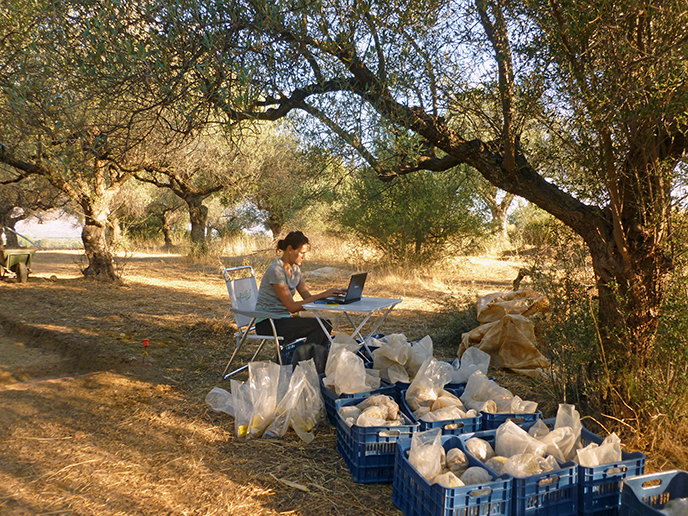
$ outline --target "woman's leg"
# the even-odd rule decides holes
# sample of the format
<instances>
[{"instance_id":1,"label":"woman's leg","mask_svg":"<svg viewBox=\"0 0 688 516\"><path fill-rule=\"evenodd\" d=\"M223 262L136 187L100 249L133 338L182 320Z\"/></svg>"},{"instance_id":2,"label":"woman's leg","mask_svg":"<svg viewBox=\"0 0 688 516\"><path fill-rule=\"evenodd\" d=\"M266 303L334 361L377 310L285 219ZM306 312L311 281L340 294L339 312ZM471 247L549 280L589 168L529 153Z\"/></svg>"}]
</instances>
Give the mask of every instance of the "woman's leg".
<instances>
[{"instance_id":1,"label":"woman's leg","mask_svg":"<svg viewBox=\"0 0 688 516\"><path fill-rule=\"evenodd\" d=\"M305 337L305 342L297 347L294 353L292 364L294 365L303 360L314 359L318 374L324 373L328 352L329 336L324 333L316 318L308 317L304 318L285 318L273 320L278 335L284 337L284 345L297 339ZM256 325L257 332L262 335L271 335L272 331L269 321L265 320ZM323 323L330 332L332 328L330 321L325 319Z\"/></svg>"},{"instance_id":2,"label":"woman's leg","mask_svg":"<svg viewBox=\"0 0 688 516\"><path fill-rule=\"evenodd\" d=\"M329 335L324 333L317 319L309 317L294 317L290 318L273 319L278 336L284 337L284 344L287 344L297 339L305 337L307 343L327 346L329 343ZM272 330L268 319L260 322L255 326L259 334L266 335L272 335ZM331 331L332 327L331 323L325 319L323 323L328 331Z\"/></svg>"}]
</instances>

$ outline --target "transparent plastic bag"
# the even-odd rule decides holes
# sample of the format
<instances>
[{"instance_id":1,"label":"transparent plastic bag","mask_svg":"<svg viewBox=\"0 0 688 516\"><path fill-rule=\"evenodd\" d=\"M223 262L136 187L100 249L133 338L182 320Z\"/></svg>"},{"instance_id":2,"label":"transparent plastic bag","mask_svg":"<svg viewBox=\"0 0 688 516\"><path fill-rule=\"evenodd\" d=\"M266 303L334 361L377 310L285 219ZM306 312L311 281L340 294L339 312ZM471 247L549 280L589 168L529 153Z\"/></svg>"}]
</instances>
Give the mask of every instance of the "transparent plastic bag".
<instances>
[{"instance_id":1,"label":"transparent plastic bag","mask_svg":"<svg viewBox=\"0 0 688 516\"><path fill-rule=\"evenodd\" d=\"M394 364L387 368L387 377L391 383L401 382L408 383L410 379L406 370L401 364Z\"/></svg>"},{"instance_id":2,"label":"transparent plastic bag","mask_svg":"<svg viewBox=\"0 0 688 516\"><path fill-rule=\"evenodd\" d=\"M612 433L605 438L602 444L591 443L584 448L577 450L577 458L580 465L586 467L595 467L600 465L612 463L621 461L622 455L620 444L620 440L616 434Z\"/></svg>"},{"instance_id":3,"label":"transparent plastic bag","mask_svg":"<svg viewBox=\"0 0 688 516\"><path fill-rule=\"evenodd\" d=\"M329 351L325 369L325 376L330 379L333 379L336 369L337 371L339 361L343 352L348 351L352 353L356 353L360 347L359 343L355 341L352 337L343 333L337 333L333 339Z\"/></svg>"},{"instance_id":4,"label":"transparent plastic bag","mask_svg":"<svg viewBox=\"0 0 688 516\"><path fill-rule=\"evenodd\" d=\"M447 471L436 476L432 481L433 484L439 484L446 488L455 488L465 486L464 482L451 471Z\"/></svg>"},{"instance_id":5,"label":"transparent plastic bag","mask_svg":"<svg viewBox=\"0 0 688 516\"><path fill-rule=\"evenodd\" d=\"M452 382L457 383L466 383L472 374L476 371L481 371L486 377L490 362L490 355L481 350L477 347L470 347L461 355L458 367L454 368Z\"/></svg>"},{"instance_id":6,"label":"transparent plastic bag","mask_svg":"<svg viewBox=\"0 0 688 516\"><path fill-rule=\"evenodd\" d=\"M343 350L338 361L336 370L333 375L335 391L338 395L345 393L356 393L370 390L366 383L366 372L363 360L351 351Z\"/></svg>"},{"instance_id":7,"label":"transparent plastic bag","mask_svg":"<svg viewBox=\"0 0 688 516\"><path fill-rule=\"evenodd\" d=\"M271 362L249 362L249 383L253 408L251 416L251 422L248 431L249 437L260 437L270 424L274 418L277 405L277 394L281 373L281 368L278 364Z\"/></svg>"},{"instance_id":8,"label":"transparent plastic bag","mask_svg":"<svg viewBox=\"0 0 688 516\"><path fill-rule=\"evenodd\" d=\"M247 382L240 382L236 380L230 380L230 386L232 397L232 404L234 409L235 425L235 435L238 437L250 437L248 431L252 413L253 411L250 386Z\"/></svg>"},{"instance_id":9,"label":"transparent plastic bag","mask_svg":"<svg viewBox=\"0 0 688 516\"><path fill-rule=\"evenodd\" d=\"M495 382L489 379L480 371L475 371L469 378L461 398L461 399L468 407L470 402L484 402L490 400L511 400L514 396L508 389L501 387Z\"/></svg>"},{"instance_id":10,"label":"transparent plastic bag","mask_svg":"<svg viewBox=\"0 0 688 516\"><path fill-rule=\"evenodd\" d=\"M375 358L386 358L389 362L399 364L402 366L406 366L412 356L412 349L410 344L406 340L405 336L401 335L391 335L386 342L382 343L380 347L372 352Z\"/></svg>"},{"instance_id":11,"label":"transparent plastic bag","mask_svg":"<svg viewBox=\"0 0 688 516\"><path fill-rule=\"evenodd\" d=\"M686 516L688 513L688 497L686 498L676 498L668 501L659 512L668 516Z\"/></svg>"},{"instance_id":12,"label":"transparent plastic bag","mask_svg":"<svg viewBox=\"0 0 688 516\"><path fill-rule=\"evenodd\" d=\"M313 382L313 377L317 378L317 372L314 360L312 358L306 361L299 362L291 376L285 396L278 403L273 420L263 434L263 437L274 438L284 437L290 425L304 442L309 443L314 439L313 430L322 415L323 407L322 399L319 390L319 385L316 391Z\"/></svg>"},{"instance_id":13,"label":"transparent plastic bag","mask_svg":"<svg viewBox=\"0 0 688 516\"><path fill-rule=\"evenodd\" d=\"M479 460L483 462L491 458L495 455L495 452L491 445L486 441L480 438L473 437L466 440L465 445L467 451Z\"/></svg>"},{"instance_id":14,"label":"transparent plastic bag","mask_svg":"<svg viewBox=\"0 0 688 516\"><path fill-rule=\"evenodd\" d=\"M448 391L442 390L439 394L438 398L434 401L431 407L433 411L448 407L458 407L462 410L466 410L464 406L460 399L456 396Z\"/></svg>"},{"instance_id":15,"label":"transparent plastic bag","mask_svg":"<svg viewBox=\"0 0 688 516\"><path fill-rule=\"evenodd\" d=\"M574 459L576 456L575 444L576 446L576 437L572 428L567 426L556 428L540 439L540 441L547 445L547 449L546 453L555 457L564 463Z\"/></svg>"},{"instance_id":16,"label":"transparent plastic bag","mask_svg":"<svg viewBox=\"0 0 688 516\"><path fill-rule=\"evenodd\" d=\"M555 459L551 456L546 458L532 453L524 453L522 454L517 454L511 457L505 462L502 470L504 474L508 474L518 478L524 478L560 469Z\"/></svg>"},{"instance_id":17,"label":"transparent plastic bag","mask_svg":"<svg viewBox=\"0 0 688 516\"><path fill-rule=\"evenodd\" d=\"M532 453L536 455L542 456L546 453L547 445L536 439L523 429L510 420L500 425L496 431L495 444L495 454L509 458L515 455L521 454Z\"/></svg>"},{"instance_id":18,"label":"transparent plastic bag","mask_svg":"<svg viewBox=\"0 0 688 516\"><path fill-rule=\"evenodd\" d=\"M344 406L339 409L339 413L342 418L348 423L349 420L351 420L353 424L361 413L361 410L356 406Z\"/></svg>"},{"instance_id":19,"label":"transparent plastic bag","mask_svg":"<svg viewBox=\"0 0 688 516\"><path fill-rule=\"evenodd\" d=\"M492 476L485 468L477 466L473 466L468 468L460 477L461 481L466 485L482 484L492 482Z\"/></svg>"},{"instance_id":20,"label":"transparent plastic bag","mask_svg":"<svg viewBox=\"0 0 688 516\"><path fill-rule=\"evenodd\" d=\"M494 471L499 475L504 474L504 466L509 459L505 457L499 456L495 456L484 462L486 466Z\"/></svg>"},{"instance_id":21,"label":"transparent plastic bag","mask_svg":"<svg viewBox=\"0 0 688 516\"><path fill-rule=\"evenodd\" d=\"M537 409L538 403L531 401L525 401L516 395L509 399L504 399L504 398L496 400L497 413L535 413Z\"/></svg>"},{"instance_id":22,"label":"transparent plastic bag","mask_svg":"<svg viewBox=\"0 0 688 516\"><path fill-rule=\"evenodd\" d=\"M452 372L452 368L448 363L438 361L432 357L428 357L419 368L418 372L409 387L406 394L406 401L413 412L422 406L431 406L433 402L437 399L443 390L444 386L451 380Z\"/></svg>"},{"instance_id":23,"label":"transparent plastic bag","mask_svg":"<svg viewBox=\"0 0 688 516\"><path fill-rule=\"evenodd\" d=\"M573 404L559 404L554 427L556 429L562 427L572 427L575 440L575 444L574 446L576 449L581 447L580 442L580 438L582 427L583 426L580 419L580 415Z\"/></svg>"},{"instance_id":24,"label":"transparent plastic bag","mask_svg":"<svg viewBox=\"0 0 688 516\"><path fill-rule=\"evenodd\" d=\"M423 477L430 481L441 473L441 456L442 452L441 435L441 429L437 428L421 432L417 432L412 435L412 441L409 453L409 461Z\"/></svg>"},{"instance_id":25,"label":"transparent plastic bag","mask_svg":"<svg viewBox=\"0 0 688 516\"><path fill-rule=\"evenodd\" d=\"M547 435L550 431L548 427L542 419L537 419L537 421L529 428L528 433L533 437L540 440Z\"/></svg>"},{"instance_id":26,"label":"transparent plastic bag","mask_svg":"<svg viewBox=\"0 0 688 516\"><path fill-rule=\"evenodd\" d=\"M290 424L301 440L307 443L312 442L315 437L313 431L318 423L324 416L324 405L320 389L317 370L314 360L310 360L301 362L296 366L303 378L300 382L301 386L301 391L291 412L290 419Z\"/></svg>"},{"instance_id":27,"label":"transparent plastic bag","mask_svg":"<svg viewBox=\"0 0 688 516\"><path fill-rule=\"evenodd\" d=\"M446 453L446 467L455 474L460 476L464 472L467 470L470 465L466 456L464 452L458 448L450 448Z\"/></svg>"},{"instance_id":28,"label":"transparent plastic bag","mask_svg":"<svg viewBox=\"0 0 688 516\"><path fill-rule=\"evenodd\" d=\"M397 419L399 412L399 406L390 396L379 394L381 395L374 395L367 398L357 405L357 408L363 411L372 406L380 407L382 411L382 418L392 420Z\"/></svg>"},{"instance_id":29,"label":"transparent plastic bag","mask_svg":"<svg viewBox=\"0 0 688 516\"><path fill-rule=\"evenodd\" d=\"M427 359L433 356L433 345L431 337L426 335L426 336L416 342L411 346L412 354L406 366L409 377L413 378L417 375L420 368ZM451 376L447 382L451 381Z\"/></svg>"},{"instance_id":30,"label":"transparent plastic bag","mask_svg":"<svg viewBox=\"0 0 688 516\"><path fill-rule=\"evenodd\" d=\"M205 401L212 410L216 412L223 412L229 414L230 416L234 416L234 411L232 405L232 395L227 391L218 387L213 387L210 392L206 396Z\"/></svg>"}]
</instances>

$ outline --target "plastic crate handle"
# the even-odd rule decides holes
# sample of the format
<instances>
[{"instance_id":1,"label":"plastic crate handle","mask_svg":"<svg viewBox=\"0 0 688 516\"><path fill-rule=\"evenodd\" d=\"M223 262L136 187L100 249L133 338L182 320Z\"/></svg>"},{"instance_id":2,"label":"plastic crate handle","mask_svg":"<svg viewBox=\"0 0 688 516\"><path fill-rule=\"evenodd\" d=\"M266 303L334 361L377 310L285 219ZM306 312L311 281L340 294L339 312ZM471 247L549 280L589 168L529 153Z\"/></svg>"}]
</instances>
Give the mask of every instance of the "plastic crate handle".
<instances>
[{"instance_id":1,"label":"plastic crate handle","mask_svg":"<svg viewBox=\"0 0 688 516\"><path fill-rule=\"evenodd\" d=\"M443 428L446 430L453 430L457 429L462 428L464 427L464 423L456 422L458 423L450 423L444 426Z\"/></svg>"},{"instance_id":2,"label":"plastic crate handle","mask_svg":"<svg viewBox=\"0 0 688 516\"><path fill-rule=\"evenodd\" d=\"M516 417L514 418L507 418L506 421L510 421L513 422L518 425L524 423L525 419L522 417Z\"/></svg>"},{"instance_id":3,"label":"plastic crate handle","mask_svg":"<svg viewBox=\"0 0 688 516\"><path fill-rule=\"evenodd\" d=\"M543 479L538 482L538 485L542 487L558 482L559 478L559 476L557 475L553 475L553 476L546 478Z\"/></svg>"},{"instance_id":4,"label":"plastic crate handle","mask_svg":"<svg viewBox=\"0 0 688 516\"><path fill-rule=\"evenodd\" d=\"M479 490L471 491L469 494L470 497L475 498L484 496L488 496L492 493L492 489L488 487Z\"/></svg>"},{"instance_id":5,"label":"plastic crate handle","mask_svg":"<svg viewBox=\"0 0 688 516\"><path fill-rule=\"evenodd\" d=\"M646 481L641 484L641 488L646 489L654 488L662 485L663 483L662 479L656 478L658 479L654 479L648 480Z\"/></svg>"},{"instance_id":6,"label":"plastic crate handle","mask_svg":"<svg viewBox=\"0 0 688 516\"><path fill-rule=\"evenodd\" d=\"M378 436L381 437L399 437L402 433L398 430L384 430L379 432Z\"/></svg>"},{"instance_id":7,"label":"plastic crate handle","mask_svg":"<svg viewBox=\"0 0 688 516\"><path fill-rule=\"evenodd\" d=\"M622 466L611 468L606 471L606 475L612 476L624 473L627 471L627 467L622 465Z\"/></svg>"}]
</instances>

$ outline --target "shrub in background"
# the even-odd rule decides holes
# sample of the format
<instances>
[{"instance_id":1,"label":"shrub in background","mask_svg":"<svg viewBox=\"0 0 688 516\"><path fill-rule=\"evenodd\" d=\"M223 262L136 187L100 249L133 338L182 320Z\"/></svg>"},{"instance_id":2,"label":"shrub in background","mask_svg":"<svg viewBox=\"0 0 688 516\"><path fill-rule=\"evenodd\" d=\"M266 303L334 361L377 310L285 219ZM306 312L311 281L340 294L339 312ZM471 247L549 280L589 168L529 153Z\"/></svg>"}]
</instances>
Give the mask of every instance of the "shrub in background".
<instances>
[{"instance_id":1,"label":"shrub in background","mask_svg":"<svg viewBox=\"0 0 688 516\"><path fill-rule=\"evenodd\" d=\"M453 169L446 172L420 172L396 178L390 182L381 182L372 171L359 171L344 191L339 206L334 209L333 220L364 243L376 248L392 261L399 263L430 264L437 260L445 253L468 247L485 232L484 216L479 209L477 199L468 187L462 169Z\"/></svg>"}]
</instances>

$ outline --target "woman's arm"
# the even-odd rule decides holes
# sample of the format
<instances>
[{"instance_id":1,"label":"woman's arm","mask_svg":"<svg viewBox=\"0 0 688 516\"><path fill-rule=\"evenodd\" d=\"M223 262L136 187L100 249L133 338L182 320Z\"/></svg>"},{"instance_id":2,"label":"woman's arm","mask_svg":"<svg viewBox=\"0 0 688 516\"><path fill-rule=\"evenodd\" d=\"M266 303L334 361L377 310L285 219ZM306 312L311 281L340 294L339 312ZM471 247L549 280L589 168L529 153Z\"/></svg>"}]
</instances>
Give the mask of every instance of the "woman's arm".
<instances>
[{"instance_id":1,"label":"woman's arm","mask_svg":"<svg viewBox=\"0 0 688 516\"><path fill-rule=\"evenodd\" d=\"M285 306L289 312L293 313L298 312L303 310L303 305L312 302L334 295L342 294L344 290L336 288L332 288L318 294L312 295L309 291L303 280L296 286L297 290L303 299L300 301L295 301L292 296L287 286L282 284L273 284L278 297Z\"/></svg>"}]
</instances>

